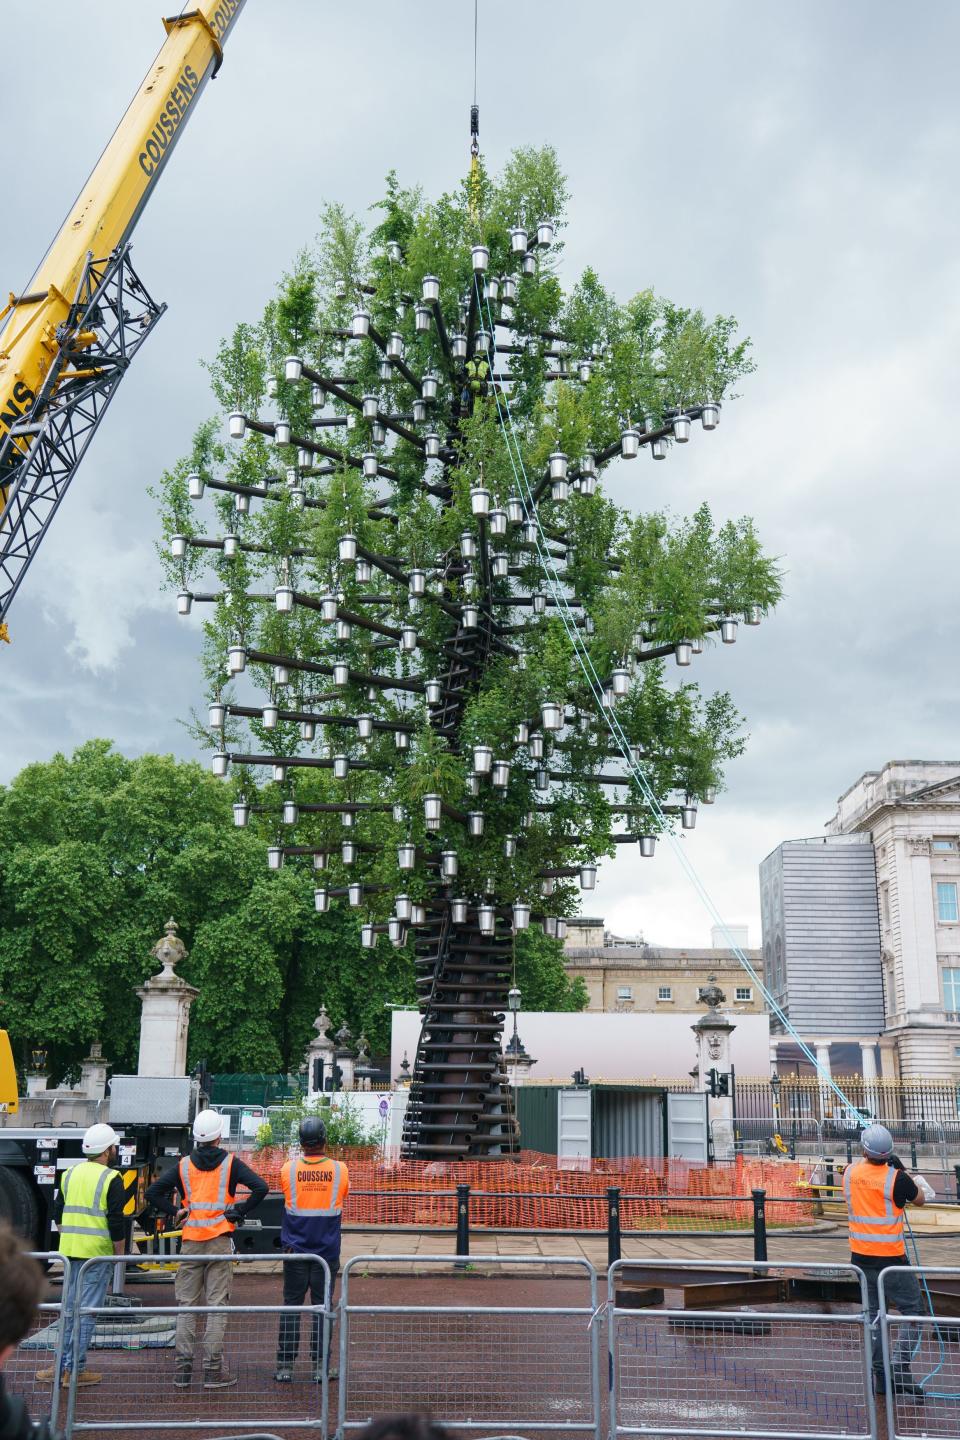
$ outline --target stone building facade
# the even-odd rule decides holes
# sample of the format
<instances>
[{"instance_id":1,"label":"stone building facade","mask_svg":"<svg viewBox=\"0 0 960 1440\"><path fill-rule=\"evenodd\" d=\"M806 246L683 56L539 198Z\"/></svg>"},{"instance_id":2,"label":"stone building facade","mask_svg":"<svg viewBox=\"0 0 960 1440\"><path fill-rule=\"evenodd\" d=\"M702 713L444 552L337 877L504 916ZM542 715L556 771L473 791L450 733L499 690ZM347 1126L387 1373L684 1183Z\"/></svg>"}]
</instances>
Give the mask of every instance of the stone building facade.
<instances>
[{"instance_id":1,"label":"stone building facade","mask_svg":"<svg viewBox=\"0 0 960 1440\"><path fill-rule=\"evenodd\" d=\"M589 996L588 1011L653 1013L702 1012L703 1006L697 995L713 975L727 996L725 1009L733 1014L764 1012L763 996L733 953L718 943L714 948L678 948L649 945L640 937L625 939L606 931L603 920L580 917L569 922L563 963L570 978L583 978ZM762 980L762 951L745 949L745 954Z\"/></svg>"},{"instance_id":2,"label":"stone building facade","mask_svg":"<svg viewBox=\"0 0 960 1440\"><path fill-rule=\"evenodd\" d=\"M876 879L885 1017L883 1044L901 1077L948 1078L960 1081L960 761L890 761L879 770L865 773L839 799L836 812L827 825L828 835L864 835L870 838L876 859Z\"/></svg>"}]
</instances>

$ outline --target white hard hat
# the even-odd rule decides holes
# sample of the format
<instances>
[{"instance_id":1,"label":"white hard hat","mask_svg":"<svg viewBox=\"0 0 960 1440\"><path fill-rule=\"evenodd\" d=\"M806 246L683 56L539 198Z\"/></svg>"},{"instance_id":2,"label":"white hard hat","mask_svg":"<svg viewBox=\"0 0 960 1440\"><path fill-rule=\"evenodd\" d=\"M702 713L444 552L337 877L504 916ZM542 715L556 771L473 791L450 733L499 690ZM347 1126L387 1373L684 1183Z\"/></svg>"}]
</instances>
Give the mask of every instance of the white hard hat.
<instances>
[{"instance_id":1,"label":"white hard hat","mask_svg":"<svg viewBox=\"0 0 960 1440\"><path fill-rule=\"evenodd\" d=\"M105 1123L97 1123L87 1129L82 1139L82 1153L86 1156L94 1156L102 1154L111 1147L119 1143L119 1137L112 1127Z\"/></svg>"},{"instance_id":2,"label":"white hard hat","mask_svg":"<svg viewBox=\"0 0 960 1440\"><path fill-rule=\"evenodd\" d=\"M198 1113L193 1124L193 1134L195 1141L201 1144L215 1141L221 1138L223 1127L223 1117L217 1112L211 1109L206 1109Z\"/></svg>"}]
</instances>

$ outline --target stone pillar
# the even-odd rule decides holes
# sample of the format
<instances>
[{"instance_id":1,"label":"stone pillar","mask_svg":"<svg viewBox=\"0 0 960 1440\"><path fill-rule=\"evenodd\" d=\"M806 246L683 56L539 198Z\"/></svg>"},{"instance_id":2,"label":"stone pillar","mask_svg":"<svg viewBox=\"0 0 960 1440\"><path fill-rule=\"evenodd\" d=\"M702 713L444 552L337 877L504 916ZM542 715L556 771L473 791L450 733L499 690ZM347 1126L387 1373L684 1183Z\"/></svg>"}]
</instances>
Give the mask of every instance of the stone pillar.
<instances>
[{"instance_id":1,"label":"stone pillar","mask_svg":"<svg viewBox=\"0 0 960 1440\"><path fill-rule=\"evenodd\" d=\"M824 1119L833 1112L835 1096L831 1086L826 1078L831 1076L830 1053L830 1046L829 1041L814 1041L817 1067L817 1076L819 1093L820 1119Z\"/></svg>"},{"instance_id":2,"label":"stone pillar","mask_svg":"<svg viewBox=\"0 0 960 1440\"><path fill-rule=\"evenodd\" d=\"M345 1021L336 1035L335 1064L340 1068L340 1088L344 1091L352 1091L355 1087L355 1064L356 1052L353 1048L351 1032Z\"/></svg>"},{"instance_id":3,"label":"stone pillar","mask_svg":"<svg viewBox=\"0 0 960 1440\"><path fill-rule=\"evenodd\" d=\"M186 1076L187 1046L190 1007L199 992L175 972L175 965L184 959L187 953L186 948L177 935L177 925L172 918L166 923L164 938L157 942L150 952L162 965L161 972L147 980L136 992L142 1003L138 1075L155 1077Z\"/></svg>"},{"instance_id":4,"label":"stone pillar","mask_svg":"<svg viewBox=\"0 0 960 1440\"><path fill-rule=\"evenodd\" d=\"M100 1041L93 1041L88 1055L81 1063L81 1077L79 1087L88 1100L103 1100L106 1094L107 1064L102 1054L102 1047Z\"/></svg>"},{"instance_id":5,"label":"stone pillar","mask_svg":"<svg viewBox=\"0 0 960 1440\"><path fill-rule=\"evenodd\" d=\"M307 1101L316 1102L324 1095L326 1082L331 1079L335 1047L328 1034L330 1019L324 1005L313 1024L318 1036L309 1042L305 1058L308 1078L307 1093Z\"/></svg>"},{"instance_id":6,"label":"stone pillar","mask_svg":"<svg viewBox=\"0 0 960 1440\"><path fill-rule=\"evenodd\" d=\"M709 1091L709 1070L729 1076L731 1068L731 1053L730 1038L736 1027L727 1015L719 1013L719 1006L727 999L717 984L715 976L711 976L707 986L700 989L698 998L710 1007L691 1028L697 1039L698 1084L701 1090ZM712 1131L714 1158L719 1159L730 1159L735 1153L732 1096L708 1099L708 1117Z\"/></svg>"},{"instance_id":7,"label":"stone pillar","mask_svg":"<svg viewBox=\"0 0 960 1440\"><path fill-rule=\"evenodd\" d=\"M876 1050L874 1040L860 1041L861 1055L861 1065L864 1084L864 1104L874 1118L878 1115L878 1095L876 1083L877 1077Z\"/></svg>"}]
</instances>

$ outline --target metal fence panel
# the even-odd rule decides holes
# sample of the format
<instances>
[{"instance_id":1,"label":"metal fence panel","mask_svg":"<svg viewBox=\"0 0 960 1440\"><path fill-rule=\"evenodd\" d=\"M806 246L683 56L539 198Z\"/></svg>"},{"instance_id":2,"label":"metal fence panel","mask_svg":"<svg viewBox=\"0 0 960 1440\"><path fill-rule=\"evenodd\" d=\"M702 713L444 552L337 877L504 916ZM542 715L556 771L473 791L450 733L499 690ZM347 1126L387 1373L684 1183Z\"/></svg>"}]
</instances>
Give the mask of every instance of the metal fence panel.
<instances>
[{"instance_id":1,"label":"metal fence panel","mask_svg":"<svg viewBox=\"0 0 960 1440\"><path fill-rule=\"evenodd\" d=\"M789 1275L858 1281L861 1305L824 1315L795 1302L738 1304L736 1309L625 1309L616 1307L616 1284L629 1262L619 1261L609 1270L607 1311L610 1379L610 1440L629 1434L692 1436L802 1437L806 1440L872 1440L877 1430L869 1360L869 1322L864 1278L852 1266L790 1265ZM662 1262L662 1280L656 1280L657 1263L643 1259L644 1283L668 1289L677 1284L675 1271L743 1271L743 1263ZM785 1266L755 1263L749 1268L757 1276L783 1277Z\"/></svg>"},{"instance_id":2,"label":"metal fence panel","mask_svg":"<svg viewBox=\"0 0 960 1440\"><path fill-rule=\"evenodd\" d=\"M588 1261L575 1258L554 1259L535 1256L483 1256L483 1267L527 1267L527 1271L583 1277L583 1301L576 1305L495 1307L467 1304L451 1306L432 1303L424 1292L437 1280L416 1275L409 1278L409 1304L393 1305L357 1303L351 1284L365 1265L427 1268L456 1275L458 1262L450 1256L375 1256L351 1258L344 1270L341 1297L339 1435L367 1424L378 1415L426 1410L434 1420L457 1430L495 1432L567 1431L601 1436L596 1272Z\"/></svg>"},{"instance_id":3,"label":"metal fence panel","mask_svg":"<svg viewBox=\"0 0 960 1440\"><path fill-rule=\"evenodd\" d=\"M890 1440L908 1440L912 1437L957 1437L960 1433L960 1314L944 1315L944 1309L960 1310L960 1268L895 1267L900 1276L906 1269L919 1280L925 1311L915 1316L891 1313L895 1303L884 1284L893 1271L882 1272L878 1285L886 1399L887 1429Z\"/></svg>"},{"instance_id":4,"label":"metal fence panel","mask_svg":"<svg viewBox=\"0 0 960 1440\"><path fill-rule=\"evenodd\" d=\"M43 1265L47 1273L48 1297L42 1303L30 1331L4 1364L4 1377L8 1391L24 1399L32 1420L36 1422L48 1418L52 1432L58 1426L66 1395L53 1380L59 1375L64 1331L60 1322L63 1296L66 1290L71 1261L55 1252L30 1252Z\"/></svg>"},{"instance_id":5,"label":"metal fence panel","mask_svg":"<svg viewBox=\"0 0 960 1440\"><path fill-rule=\"evenodd\" d=\"M326 1371L333 1317L329 1266L317 1256L277 1255L268 1263L283 1266L301 1260L315 1260L324 1270L324 1304L289 1306L256 1302L261 1295L281 1292L282 1273L262 1275L252 1268L264 1260L255 1256L177 1256L144 1270L144 1257L130 1256L85 1261L78 1277L76 1315L96 1315L96 1326L88 1357L103 1380L92 1386L78 1384L75 1364L68 1389L64 1430L68 1436L80 1431L253 1430L303 1429L328 1434L329 1386ZM241 1293L222 1305L176 1305L168 1293L161 1303L139 1303L139 1298L125 1294L122 1302L91 1308L78 1303L84 1274L96 1266L114 1267L120 1258L129 1279L133 1268L168 1281L179 1267L209 1264L212 1258L234 1264L233 1286L242 1274ZM222 1356L237 1383L228 1389L205 1388L202 1356L204 1332L221 1317L225 1323ZM197 1328L195 1359L191 1383L183 1388L174 1386L177 1320L192 1316ZM299 1334L298 1355L291 1382L276 1382L279 1335L284 1318ZM311 1331L316 1320L321 1379L314 1380Z\"/></svg>"}]
</instances>

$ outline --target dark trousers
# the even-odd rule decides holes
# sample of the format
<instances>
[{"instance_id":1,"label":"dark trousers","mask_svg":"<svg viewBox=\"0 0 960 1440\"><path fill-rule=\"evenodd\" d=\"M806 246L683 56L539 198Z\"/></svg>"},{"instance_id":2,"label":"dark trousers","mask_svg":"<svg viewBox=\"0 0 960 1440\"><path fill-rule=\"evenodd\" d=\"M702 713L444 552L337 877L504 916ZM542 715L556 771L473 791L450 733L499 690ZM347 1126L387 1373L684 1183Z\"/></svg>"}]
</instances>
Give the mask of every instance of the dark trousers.
<instances>
[{"instance_id":1,"label":"dark trousers","mask_svg":"<svg viewBox=\"0 0 960 1440\"><path fill-rule=\"evenodd\" d=\"M322 1306L324 1302L325 1274L323 1266L315 1261L291 1259L284 1264L283 1306L302 1306L309 1289L311 1305ZM286 1310L280 1318L277 1359L278 1368L292 1369L298 1353L300 1340L301 1316ZM312 1367L315 1371L320 1367L322 1359L322 1319L315 1313L312 1317L310 1342ZM339 1261L331 1261L330 1268L332 1304L339 1267ZM327 1366L330 1367L329 1349Z\"/></svg>"},{"instance_id":2,"label":"dark trousers","mask_svg":"<svg viewBox=\"0 0 960 1440\"><path fill-rule=\"evenodd\" d=\"M916 1275L898 1266L887 1271L885 1283L885 1294L888 1310L893 1308L904 1314L920 1315L926 1312ZM897 1326L891 1348L891 1363L895 1382L911 1379L911 1359L921 1337L921 1327L914 1325L902 1324ZM868 1304L873 1338L873 1370L879 1375L883 1368L880 1328L878 1316L879 1308L878 1282L880 1270L863 1266L866 1279ZM850 1257L853 1264L860 1264L855 1254Z\"/></svg>"}]
</instances>

